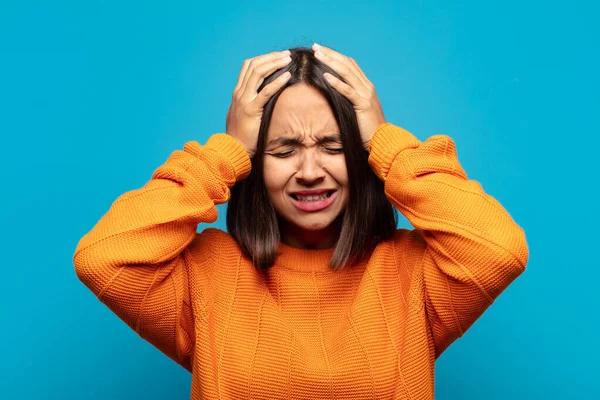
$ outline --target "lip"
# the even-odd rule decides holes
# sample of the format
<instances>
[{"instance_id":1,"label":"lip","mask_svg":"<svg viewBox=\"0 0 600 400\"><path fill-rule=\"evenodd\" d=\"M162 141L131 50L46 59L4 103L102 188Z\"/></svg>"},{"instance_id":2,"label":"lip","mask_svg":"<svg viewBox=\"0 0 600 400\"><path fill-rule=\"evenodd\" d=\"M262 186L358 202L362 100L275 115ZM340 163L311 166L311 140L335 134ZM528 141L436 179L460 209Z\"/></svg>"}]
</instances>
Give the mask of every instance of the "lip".
<instances>
[{"instance_id":1,"label":"lip","mask_svg":"<svg viewBox=\"0 0 600 400\"><path fill-rule=\"evenodd\" d=\"M304 190L293 192L291 194L303 196L320 195L331 191L335 191L335 189L327 188L326 189L322 189Z\"/></svg>"},{"instance_id":2,"label":"lip","mask_svg":"<svg viewBox=\"0 0 600 400\"><path fill-rule=\"evenodd\" d=\"M334 190L331 196L322 200L312 201L307 202L303 201L296 200L294 197L290 196L291 201L298 210L305 212L316 212L324 210L331 206L335 200L337 196L337 190ZM312 191L305 191L295 192L292 194L298 194L303 196L312 195L318 195L332 190L314 190Z\"/></svg>"}]
</instances>

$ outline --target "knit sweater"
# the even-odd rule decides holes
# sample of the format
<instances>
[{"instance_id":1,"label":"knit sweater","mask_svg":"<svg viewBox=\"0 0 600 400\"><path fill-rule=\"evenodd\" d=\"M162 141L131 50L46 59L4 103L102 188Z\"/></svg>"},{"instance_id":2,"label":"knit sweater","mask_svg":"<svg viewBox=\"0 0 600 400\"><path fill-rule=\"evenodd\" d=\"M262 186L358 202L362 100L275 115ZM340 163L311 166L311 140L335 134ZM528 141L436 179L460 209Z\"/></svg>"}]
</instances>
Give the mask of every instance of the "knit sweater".
<instances>
[{"instance_id":1,"label":"knit sweater","mask_svg":"<svg viewBox=\"0 0 600 400\"><path fill-rule=\"evenodd\" d=\"M329 261L334 249L304 250L281 244L276 262L266 274L260 274L228 233L210 227L197 234L197 224L216 221L217 205L229 200L229 188L249 174L252 164L243 146L229 135L216 133L203 146L195 141L187 142L182 150L175 150L144 187L120 195L91 231L81 238L73 258L77 276L94 294L137 333L192 373L191 399L325 399L433 399L434 389L434 362L451 343L461 336L524 269L529 257L524 231L515 223L505 209L474 180L470 180L458 161L454 141L446 135L435 135L422 142L403 128L387 123L379 126L370 143L369 165L384 183L386 197L409 221L414 229L398 229L392 239L381 241L365 259L336 271L329 269Z\"/></svg>"}]
</instances>

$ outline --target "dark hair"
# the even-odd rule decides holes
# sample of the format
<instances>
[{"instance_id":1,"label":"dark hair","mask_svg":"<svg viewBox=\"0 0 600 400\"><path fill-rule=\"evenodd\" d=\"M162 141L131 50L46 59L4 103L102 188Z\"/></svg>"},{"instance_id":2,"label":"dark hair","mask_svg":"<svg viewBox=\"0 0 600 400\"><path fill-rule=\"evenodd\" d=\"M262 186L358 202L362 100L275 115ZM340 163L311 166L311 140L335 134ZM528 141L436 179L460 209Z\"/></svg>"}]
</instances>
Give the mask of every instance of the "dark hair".
<instances>
[{"instance_id":1,"label":"dark hair","mask_svg":"<svg viewBox=\"0 0 600 400\"><path fill-rule=\"evenodd\" d=\"M290 49L292 61L285 67L268 76L260 86L259 91L283 73L288 71L292 74L285 86L275 93L265 106L257 140L257 148L252 160L252 169L250 175L244 180L236 183L231 189L231 195L227 209L227 228L245 253L259 270L266 270L274 264L280 241L279 218L270 200L264 181L263 161L268 129L275 104L279 96L285 88L298 83L303 83L316 89L325 97L331 107L339 127L345 156L349 182L349 198L346 208L335 222L340 225L340 232L330 264L330 268L336 270L342 268L346 263L356 261L372 251L379 241L389 239L396 230L397 220L397 211L387 199L384 190L384 184L375 174L368 163L368 153L363 146L354 108L351 102L329 85L322 75L327 72L343 80L340 75L314 57L313 50L302 47Z\"/></svg>"}]
</instances>

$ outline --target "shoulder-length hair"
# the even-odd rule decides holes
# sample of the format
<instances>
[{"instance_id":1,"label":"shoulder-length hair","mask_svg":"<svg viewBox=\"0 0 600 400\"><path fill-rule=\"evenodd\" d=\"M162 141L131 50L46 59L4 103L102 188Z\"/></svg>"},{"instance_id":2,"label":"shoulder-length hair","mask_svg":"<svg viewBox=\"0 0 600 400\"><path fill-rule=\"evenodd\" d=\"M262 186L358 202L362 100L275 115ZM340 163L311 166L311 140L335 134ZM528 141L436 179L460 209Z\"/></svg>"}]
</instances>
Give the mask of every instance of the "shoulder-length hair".
<instances>
[{"instance_id":1,"label":"shoulder-length hair","mask_svg":"<svg viewBox=\"0 0 600 400\"><path fill-rule=\"evenodd\" d=\"M361 138L355 111L351 102L329 85L322 75L327 72L343 80L340 75L314 57L313 50L301 47L290 49L292 61L266 78L259 88L258 92L287 70L291 73L291 77L283 88L274 94L264 107L262 119L258 134L256 151L252 159L252 169L250 175L244 180L236 183L231 189L231 195L227 209L227 229L259 271L265 271L274 264L280 242L279 218L270 200L264 181L264 154L268 130L273 110L279 96L284 89L299 82L317 89L325 98L331 107L339 128L343 146L349 182L349 196L347 207L336 221L340 229L334 252L330 261L330 269L339 270L347 263L356 261L372 251L379 241L391 238L396 229L397 221L397 212L384 193L384 184L375 174L368 163L369 154L364 148Z\"/></svg>"}]
</instances>

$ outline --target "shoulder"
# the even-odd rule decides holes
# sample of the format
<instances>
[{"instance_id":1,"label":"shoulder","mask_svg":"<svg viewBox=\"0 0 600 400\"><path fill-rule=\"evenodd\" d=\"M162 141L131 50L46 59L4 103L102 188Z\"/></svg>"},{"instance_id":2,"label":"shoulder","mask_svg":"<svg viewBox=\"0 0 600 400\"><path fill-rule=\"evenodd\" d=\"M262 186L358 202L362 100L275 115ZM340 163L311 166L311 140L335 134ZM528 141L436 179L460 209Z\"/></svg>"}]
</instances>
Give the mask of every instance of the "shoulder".
<instances>
[{"instance_id":1,"label":"shoulder","mask_svg":"<svg viewBox=\"0 0 600 400\"><path fill-rule=\"evenodd\" d=\"M391 239L384 242L389 242L395 246L406 246L412 248L413 250L417 250L420 248L424 248L426 245L422 230L414 229L398 228L394 233Z\"/></svg>"},{"instance_id":2,"label":"shoulder","mask_svg":"<svg viewBox=\"0 0 600 400\"><path fill-rule=\"evenodd\" d=\"M189 245L187 249L190 256L196 261L202 261L215 260L221 252L228 253L237 253L241 251L236 241L229 233L217 228L205 228L202 232L198 233Z\"/></svg>"},{"instance_id":3,"label":"shoulder","mask_svg":"<svg viewBox=\"0 0 600 400\"><path fill-rule=\"evenodd\" d=\"M228 233L218 228L210 227L211 228L206 228L201 232L196 234L196 240L209 240L216 241L224 243L228 242L229 243L236 243L235 239Z\"/></svg>"},{"instance_id":4,"label":"shoulder","mask_svg":"<svg viewBox=\"0 0 600 400\"><path fill-rule=\"evenodd\" d=\"M227 285L232 284L231 279L235 278L236 267L243 256L240 247L232 236L228 233L222 230L215 228L205 228L202 232L196 233L195 237L185 250L185 257L189 267L190 277L194 285L201 287L206 299L209 299L216 288L223 284Z\"/></svg>"},{"instance_id":5,"label":"shoulder","mask_svg":"<svg viewBox=\"0 0 600 400\"><path fill-rule=\"evenodd\" d=\"M421 260L426 248L426 243L422 231L417 229L412 229L400 228L396 230L391 238L380 242L377 247L381 249L387 249L388 252L391 252L396 261L402 264L415 265Z\"/></svg>"}]
</instances>

